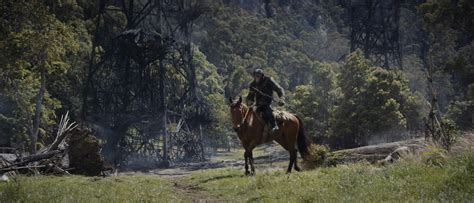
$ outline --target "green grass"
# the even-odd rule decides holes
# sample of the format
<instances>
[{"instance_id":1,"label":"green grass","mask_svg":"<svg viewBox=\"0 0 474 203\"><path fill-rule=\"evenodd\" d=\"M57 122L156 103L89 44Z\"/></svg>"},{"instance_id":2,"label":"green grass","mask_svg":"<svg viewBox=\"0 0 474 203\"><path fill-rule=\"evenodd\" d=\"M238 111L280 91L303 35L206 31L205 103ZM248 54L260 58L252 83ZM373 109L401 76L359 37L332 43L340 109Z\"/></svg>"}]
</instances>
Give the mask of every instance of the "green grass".
<instances>
[{"instance_id":1,"label":"green grass","mask_svg":"<svg viewBox=\"0 0 474 203\"><path fill-rule=\"evenodd\" d=\"M145 176L141 175L131 176L109 177L104 178L98 177L69 176L57 177L53 176L19 177L14 181L0 183L0 202L154 202L187 202L198 199L211 200L229 200L233 202L309 202L319 201L328 202L345 202L354 201L358 202L403 201L441 201L474 202L474 153L470 152L449 157L442 166L431 165L419 160L407 160L383 167L362 163L321 168L288 175L282 170L274 171L266 171L262 168L257 168L257 176L244 176L242 169L221 169L207 170L179 178L161 178L157 176ZM177 182L180 187L175 186L173 182Z\"/></svg>"},{"instance_id":2,"label":"green grass","mask_svg":"<svg viewBox=\"0 0 474 203\"><path fill-rule=\"evenodd\" d=\"M281 171L275 172L260 172L254 177L245 177L240 169L222 169L210 170L187 177L183 181L201 186L210 195L223 199L241 201L285 202L318 201L328 202L351 201L361 202L368 201L416 201L420 200L431 201L458 201L469 202L474 200L474 154L469 154L451 158L445 166L441 167L430 166L419 162L410 161L399 163L386 167L379 168L368 164L354 164L320 169L287 175Z\"/></svg>"},{"instance_id":3,"label":"green grass","mask_svg":"<svg viewBox=\"0 0 474 203\"><path fill-rule=\"evenodd\" d=\"M0 183L0 202L128 202L151 201L162 201L171 202L178 199L177 194L175 194L169 182L159 177L153 176L132 176L110 177L105 178L97 177L69 176L58 177L54 176L39 176L35 177L18 177L16 181L11 181L8 183Z\"/></svg>"}]
</instances>

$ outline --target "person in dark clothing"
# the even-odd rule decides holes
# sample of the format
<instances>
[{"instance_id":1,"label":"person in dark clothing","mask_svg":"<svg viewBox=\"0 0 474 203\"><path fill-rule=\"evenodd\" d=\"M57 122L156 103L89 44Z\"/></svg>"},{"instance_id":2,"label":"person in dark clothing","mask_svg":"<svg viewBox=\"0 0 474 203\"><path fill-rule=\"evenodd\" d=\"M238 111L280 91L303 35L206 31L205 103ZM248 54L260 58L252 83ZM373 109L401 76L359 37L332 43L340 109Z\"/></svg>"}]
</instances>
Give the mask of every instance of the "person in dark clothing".
<instances>
[{"instance_id":1,"label":"person in dark clothing","mask_svg":"<svg viewBox=\"0 0 474 203\"><path fill-rule=\"evenodd\" d=\"M253 73L254 79L250 85L249 91L248 95L246 99L247 101L247 105L252 106L256 101L257 112L262 112L263 116L262 116L266 123L270 123L273 133L279 129L275 119L272 113L271 104L273 100L273 92L276 92L279 98L280 98L278 103L281 107L285 104L284 99L284 92L283 88L276 83L273 79L264 75L263 70L257 68Z\"/></svg>"}]
</instances>

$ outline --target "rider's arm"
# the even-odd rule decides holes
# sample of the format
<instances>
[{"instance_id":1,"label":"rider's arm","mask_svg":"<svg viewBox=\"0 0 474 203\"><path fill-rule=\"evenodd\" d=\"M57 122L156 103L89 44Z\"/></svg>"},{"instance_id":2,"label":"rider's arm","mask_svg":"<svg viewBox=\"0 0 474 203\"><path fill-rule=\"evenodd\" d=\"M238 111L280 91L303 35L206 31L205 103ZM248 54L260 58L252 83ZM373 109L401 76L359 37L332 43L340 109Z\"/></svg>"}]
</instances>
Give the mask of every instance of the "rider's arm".
<instances>
[{"instance_id":1,"label":"rider's arm","mask_svg":"<svg viewBox=\"0 0 474 203\"><path fill-rule=\"evenodd\" d=\"M274 91L276 92L279 97L280 98L284 98L285 94L284 90L278 83L273 80L273 78L270 78L271 83Z\"/></svg>"},{"instance_id":2,"label":"rider's arm","mask_svg":"<svg viewBox=\"0 0 474 203\"><path fill-rule=\"evenodd\" d=\"M255 96L256 93L254 89L252 88L255 88L255 84L256 83L252 82L249 87L249 91L247 96L246 99L248 105L251 105L253 103Z\"/></svg>"}]
</instances>

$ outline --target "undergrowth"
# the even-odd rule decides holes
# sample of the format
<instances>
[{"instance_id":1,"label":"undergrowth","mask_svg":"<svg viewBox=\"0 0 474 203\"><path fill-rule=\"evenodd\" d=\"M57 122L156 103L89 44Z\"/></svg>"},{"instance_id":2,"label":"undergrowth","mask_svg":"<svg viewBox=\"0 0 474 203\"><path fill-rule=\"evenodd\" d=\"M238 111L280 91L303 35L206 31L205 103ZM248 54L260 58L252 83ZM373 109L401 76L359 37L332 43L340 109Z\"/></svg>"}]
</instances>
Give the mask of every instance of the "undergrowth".
<instances>
[{"instance_id":1,"label":"undergrowth","mask_svg":"<svg viewBox=\"0 0 474 203\"><path fill-rule=\"evenodd\" d=\"M250 177L244 176L242 171L237 169L222 169L210 170L187 177L184 181L201 186L211 195L230 200L245 201L276 201L280 202L319 201L328 202L341 201L355 201L359 202L370 201L454 201L470 202L474 200L474 153L470 152L450 157L446 162L441 165L428 162L409 160L402 161L385 167L378 167L365 163L360 163L345 165L339 165L335 167L325 167L303 172L287 175L282 171L272 171L262 172Z\"/></svg>"}]
</instances>

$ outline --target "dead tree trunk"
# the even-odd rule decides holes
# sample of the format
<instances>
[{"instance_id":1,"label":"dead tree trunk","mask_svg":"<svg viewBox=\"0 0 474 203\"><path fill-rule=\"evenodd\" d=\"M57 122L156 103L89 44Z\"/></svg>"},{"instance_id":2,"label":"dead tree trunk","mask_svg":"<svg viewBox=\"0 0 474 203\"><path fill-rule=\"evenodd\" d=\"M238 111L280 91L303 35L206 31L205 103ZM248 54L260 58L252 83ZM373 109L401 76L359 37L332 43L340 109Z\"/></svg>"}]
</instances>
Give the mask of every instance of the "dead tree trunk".
<instances>
[{"instance_id":1,"label":"dead tree trunk","mask_svg":"<svg viewBox=\"0 0 474 203\"><path fill-rule=\"evenodd\" d=\"M83 91L82 100L82 118L85 120L86 115L88 106L87 105L87 99L89 95L90 89L92 85L92 80L94 72L96 55L96 48L98 45L100 30L102 16L105 11L106 0L100 0L99 3L99 10L95 24L95 27L94 36L92 40L92 49L90 55L88 68L87 73L87 80L84 87Z\"/></svg>"},{"instance_id":2,"label":"dead tree trunk","mask_svg":"<svg viewBox=\"0 0 474 203\"><path fill-rule=\"evenodd\" d=\"M160 103L162 108L161 117L162 115L161 122L163 141L163 164L165 167L169 166L168 143L167 119L167 111L166 94L166 90L165 83L164 83L166 71L165 72L164 61L163 62L164 58L165 58L164 53L162 53L159 59L159 72L160 94ZM163 1L161 0L159 2L159 9L160 13L159 17L160 23L160 33L163 37L164 32L163 25L164 27L163 18L164 16L162 7L163 5ZM161 40L161 44L164 44L163 39L162 37Z\"/></svg>"},{"instance_id":3,"label":"dead tree trunk","mask_svg":"<svg viewBox=\"0 0 474 203\"><path fill-rule=\"evenodd\" d=\"M36 153L36 145L38 138L38 134L39 130L41 113L42 109L42 104L44 96L46 89L46 75L43 71L41 74L41 85L38 93L35 100L35 111L32 123L32 125L30 128L31 149L31 153Z\"/></svg>"},{"instance_id":4,"label":"dead tree trunk","mask_svg":"<svg viewBox=\"0 0 474 203\"><path fill-rule=\"evenodd\" d=\"M328 165L334 165L346 163L351 163L365 160L372 163L382 160L399 148L405 147L412 153L416 153L423 149L427 144L424 139L411 139L413 140L408 140L396 142L386 143L361 147L330 152L327 157L325 161Z\"/></svg>"},{"instance_id":5,"label":"dead tree trunk","mask_svg":"<svg viewBox=\"0 0 474 203\"><path fill-rule=\"evenodd\" d=\"M165 70L163 62L163 57L161 57L159 62L160 78L160 103L162 108L161 117L162 130L163 142L163 160L165 165L167 167L169 158L168 153L168 141L167 122L166 124L167 118L167 112L166 95L164 79L165 81L164 73L165 75Z\"/></svg>"}]
</instances>

